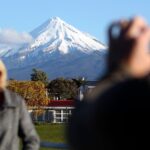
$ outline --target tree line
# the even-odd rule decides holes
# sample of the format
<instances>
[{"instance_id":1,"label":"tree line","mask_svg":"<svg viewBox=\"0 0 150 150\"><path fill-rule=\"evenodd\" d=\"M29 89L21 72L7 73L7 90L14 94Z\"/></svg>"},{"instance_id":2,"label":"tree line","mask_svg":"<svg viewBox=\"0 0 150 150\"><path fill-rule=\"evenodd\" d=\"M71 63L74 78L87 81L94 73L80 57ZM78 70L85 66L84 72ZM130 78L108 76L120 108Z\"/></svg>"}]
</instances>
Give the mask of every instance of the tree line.
<instances>
[{"instance_id":1,"label":"tree line","mask_svg":"<svg viewBox=\"0 0 150 150\"><path fill-rule=\"evenodd\" d=\"M53 100L55 99L57 100L62 99L66 99L68 100L73 99L76 97L78 90L78 89L85 81L80 77L76 79L75 78L73 79L57 78L49 81L48 78L48 76L44 71L36 69L33 69L31 75L31 80L29 81L18 81L13 79L9 80L8 85L8 89L9 89L17 93L23 97L25 99L28 106L44 106L48 104L49 102L49 100Z\"/></svg>"}]
</instances>

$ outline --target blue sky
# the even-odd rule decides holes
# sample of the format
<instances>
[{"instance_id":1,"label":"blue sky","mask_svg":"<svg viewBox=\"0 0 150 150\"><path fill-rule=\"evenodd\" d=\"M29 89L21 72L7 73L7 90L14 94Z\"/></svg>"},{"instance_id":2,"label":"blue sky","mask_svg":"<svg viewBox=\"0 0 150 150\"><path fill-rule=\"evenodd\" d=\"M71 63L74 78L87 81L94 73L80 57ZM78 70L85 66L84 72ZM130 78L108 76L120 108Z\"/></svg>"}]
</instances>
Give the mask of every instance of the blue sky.
<instances>
[{"instance_id":1,"label":"blue sky","mask_svg":"<svg viewBox=\"0 0 150 150\"><path fill-rule=\"evenodd\" d=\"M39 25L48 19L54 17L52 16L57 16L74 26L82 31L87 32L96 37L101 41L106 44L106 30L108 25L112 20L121 18L134 16L136 15L140 15L146 18L149 23L150 21L150 0L144 0L140 1L136 0L0 0L0 28L9 28L14 29L20 32L24 31L28 32L32 30Z\"/></svg>"}]
</instances>

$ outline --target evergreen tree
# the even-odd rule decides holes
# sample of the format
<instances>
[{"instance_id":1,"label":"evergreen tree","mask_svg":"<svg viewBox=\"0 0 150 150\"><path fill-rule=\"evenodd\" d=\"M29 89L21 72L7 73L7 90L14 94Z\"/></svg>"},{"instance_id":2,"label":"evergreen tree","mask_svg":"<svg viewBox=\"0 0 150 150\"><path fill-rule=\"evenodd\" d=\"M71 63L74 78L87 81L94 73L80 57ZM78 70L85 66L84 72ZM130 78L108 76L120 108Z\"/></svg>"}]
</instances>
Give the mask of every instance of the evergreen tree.
<instances>
[{"instance_id":1,"label":"evergreen tree","mask_svg":"<svg viewBox=\"0 0 150 150\"><path fill-rule=\"evenodd\" d=\"M38 70L34 68L32 71L31 77L31 81L40 81L43 82L46 86L48 83L48 77L46 73L41 70Z\"/></svg>"},{"instance_id":2,"label":"evergreen tree","mask_svg":"<svg viewBox=\"0 0 150 150\"><path fill-rule=\"evenodd\" d=\"M58 78L54 80L53 80L49 83L47 89L48 87L49 96L52 97L57 97L59 99L72 99L76 97L78 88L76 84L73 80L69 80L62 78Z\"/></svg>"},{"instance_id":3,"label":"evergreen tree","mask_svg":"<svg viewBox=\"0 0 150 150\"><path fill-rule=\"evenodd\" d=\"M83 77L77 77L79 78L74 78L72 79L76 84L78 88L86 82L85 78Z\"/></svg>"}]
</instances>

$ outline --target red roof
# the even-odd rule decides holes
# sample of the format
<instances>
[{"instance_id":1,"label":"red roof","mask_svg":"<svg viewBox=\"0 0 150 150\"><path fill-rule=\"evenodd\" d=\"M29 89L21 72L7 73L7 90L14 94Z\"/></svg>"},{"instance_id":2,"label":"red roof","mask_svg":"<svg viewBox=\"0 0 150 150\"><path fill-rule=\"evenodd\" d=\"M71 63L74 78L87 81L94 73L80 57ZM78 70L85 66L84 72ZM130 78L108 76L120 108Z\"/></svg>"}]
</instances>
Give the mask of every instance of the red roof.
<instances>
[{"instance_id":1,"label":"red roof","mask_svg":"<svg viewBox=\"0 0 150 150\"><path fill-rule=\"evenodd\" d=\"M48 106L55 107L74 107L74 100L50 100L49 104L48 105Z\"/></svg>"}]
</instances>

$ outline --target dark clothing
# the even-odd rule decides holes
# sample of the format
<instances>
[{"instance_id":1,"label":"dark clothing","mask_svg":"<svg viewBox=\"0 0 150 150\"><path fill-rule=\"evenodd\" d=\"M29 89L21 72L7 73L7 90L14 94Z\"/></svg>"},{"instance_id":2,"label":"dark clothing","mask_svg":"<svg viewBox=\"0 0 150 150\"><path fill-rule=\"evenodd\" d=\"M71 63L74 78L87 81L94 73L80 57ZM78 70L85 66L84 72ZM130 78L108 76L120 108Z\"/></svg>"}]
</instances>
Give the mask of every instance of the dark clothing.
<instances>
[{"instance_id":1,"label":"dark clothing","mask_svg":"<svg viewBox=\"0 0 150 150\"><path fill-rule=\"evenodd\" d=\"M0 110L0 150L18 150L19 148L19 142L18 137L20 137L23 143L23 150L38 150L39 148L39 139L37 134L35 130L28 112L24 101L21 97L14 93L8 90L4 90L4 101L1 105Z\"/></svg>"},{"instance_id":2,"label":"dark clothing","mask_svg":"<svg viewBox=\"0 0 150 150\"><path fill-rule=\"evenodd\" d=\"M102 95L98 96L93 107L89 112L92 113L91 120L92 127L90 132L95 138L92 144L97 146L101 149L112 150L118 150L129 149L133 150L140 149L149 149L150 147L149 143L150 139L149 137L150 131L150 125L149 121L150 111L150 87L149 82L145 79L140 80L136 79L120 83L116 85L112 88L107 91Z\"/></svg>"},{"instance_id":3,"label":"dark clothing","mask_svg":"<svg viewBox=\"0 0 150 150\"><path fill-rule=\"evenodd\" d=\"M131 79L131 76L129 75L124 71L120 69L120 70L110 73L108 73L101 79L100 80L96 87L88 94L86 96L84 100L84 101L89 102L93 102L96 97L101 95L102 94L110 88L111 88L117 84L121 82L127 81L127 80Z\"/></svg>"},{"instance_id":4,"label":"dark clothing","mask_svg":"<svg viewBox=\"0 0 150 150\"><path fill-rule=\"evenodd\" d=\"M92 90L92 92L86 94L83 100L83 101L79 102L81 101L76 100L76 105L71 118L70 119L70 123L68 127L68 140L71 146L71 149L76 150L91 149L93 148L94 150L93 144L92 144L92 148L88 146L91 142L92 143L92 138L91 140L92 133L90 132L92 128L91 119L94 114L93 109L95 107L95 103L96 99L100 97L100 95L101 95L119 83L130 79L129 75L127 75L124 71L118 70L118 71L106 74L99 82L97 86ZM91 128L90 130L88 129ZM87 132L89 131L90 133Z\"/></svg>"},{"instance_id":5,"label":"dark clothing","mask_svg":"<svg viewBox=\"0 0 150 150\"><path fill-rule=\"evenodd\" d=\"M126 150L128 149L135 150L139 148L142 149L149 149L150 147L149 143L150 139L149 137L150 131L150 125L149 121L150 111L150 87L149 83L147 79L131 79L124 81L120 82L109 88L95 97L91 103L82 103L75 111L72 117L71 122L69 128L69 133L70 137L69 138L72 149L77 150L87 149L92 150L90 149L111 150Z\"/></svg>"}]
</instances>

